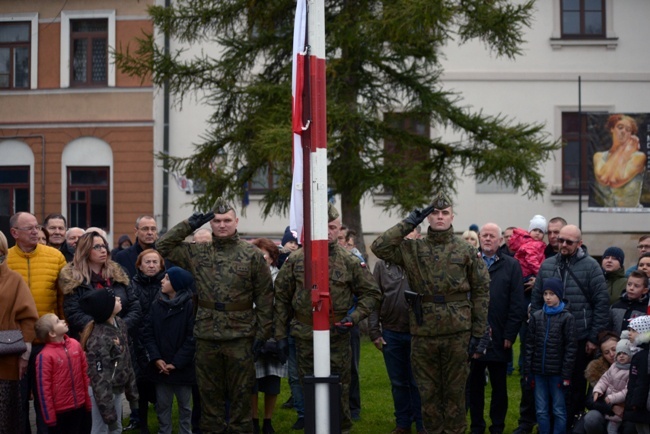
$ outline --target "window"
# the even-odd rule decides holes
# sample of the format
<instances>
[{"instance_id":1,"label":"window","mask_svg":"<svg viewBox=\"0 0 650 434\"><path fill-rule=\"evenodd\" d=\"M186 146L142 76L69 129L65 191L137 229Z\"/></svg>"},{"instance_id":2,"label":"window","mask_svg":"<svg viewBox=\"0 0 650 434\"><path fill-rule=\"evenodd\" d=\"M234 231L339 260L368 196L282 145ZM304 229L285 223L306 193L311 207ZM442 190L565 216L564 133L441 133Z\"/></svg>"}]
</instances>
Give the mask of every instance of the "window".
<instances>
[{"instance_id":1,"label":"window","mask_svg":"<svg viewBox=\"0 0 650 434\"><path fill-rule=\"evenodd\" d=\"M384 166L388 166L388 170L393 169L399 172L406 170L413 170L414 167L413 162L423 161L429 159L429 153L428 149L411 145L411 140L396 136L386 136L384 139ZM430 138L430 129L428 121L425 117L420 117L414 113L384 113L384 119L389 126L395 129L405 131L418 136ZM384 185L383 194L392 194L393 189ZM404 188L418 188L422 186L401 186Z\"/></svg>"},{"instance_id":2,"label":"window","mask_svg":"<svg viewBox=\"0 0 650 434\"><path fill-rule=\"evenodd\" d=\"M107 85L108 59L108 21L105 19L79 19L70 21L71 53L70 79L73 86L96 86Z\"/></svg>"},{"instance_id":3,"label":"window","mask_svg":"<svg viewBox=\"0 0 650 434\"><path fill-rule=\"evenodd\" d=\"M278 181L279 177L274 169L272 164L269 164L268 166L261 168L256 172L251 181L250 185L249 192L255 194L260 194L276 188Z\"/></svg>"},{"instance_id":4,"label":"window","mask_svg":"<svg viewBox=\"0 0 650 434\"><path fill-rule=\"evenodd\" d=\"M30 87L30 56L31 26L30 22L0 22L0 89L26 89Z\"/></svg>"},{"instance_id":5,"label":"window","mask_svg":"<svg viewBox=\"0 0 650 434\"><path fill-rule=\"evenodd\" d=\"M581 172L582 180L582 194L589 194L588 172L588 168L592 162L588 162L587 153L587 118L584 112L580 120L580 114L576 112L562 112L562 137L564 144L562 151L562 192L565 194L579 194L579 176L580 160L582 160ZM579 134L582 129L582 146L580 146L580 141Z\"/></svg>"},{"instance_id":6,"label":"window","mask_svg":"<svg viewBox=\"0 0 650 434\"><path fill-rule=\"evenodd\" d=\"M5 216L9 217L17 212L23 211L30 212L30 185L29 176L30 170L29 166L2 166L0 169L0 216Z\"/></svg>"},{"instance_id":7,"label":"window","mask_svg":"<svg viewBox=\"0 0 650 434\"><path fill-rule=\"evenodd\" d=\"M605 37L605 0L561 0L562 4L562 38L601 38Z\"/></svg>"},{"instance_id":8,"label":"window","mask_svg":"<svg viewBox=\"0 0 650 434\"><path fill-rule=\"evenodd\" d=\"M68 167L68 185L67 183L68 198L67 202L68 210L69 227L84 227L95 226L108 230L109 226L109 200L110 196L109 191L109 167Z\"/></svg>"}]
</instances>

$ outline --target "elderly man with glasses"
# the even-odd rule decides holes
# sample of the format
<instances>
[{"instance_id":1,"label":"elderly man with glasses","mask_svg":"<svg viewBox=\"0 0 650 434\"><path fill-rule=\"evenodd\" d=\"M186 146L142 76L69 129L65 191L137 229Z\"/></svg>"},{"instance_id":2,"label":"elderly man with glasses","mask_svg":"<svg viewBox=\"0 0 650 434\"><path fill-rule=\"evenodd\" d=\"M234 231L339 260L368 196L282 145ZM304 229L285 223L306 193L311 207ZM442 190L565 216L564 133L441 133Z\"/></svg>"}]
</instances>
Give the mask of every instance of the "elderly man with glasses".
<instances>
[{"instance_id":1,"label":"elderly man with glasses","mask_svg":"<svg viewBox=\"0 0 650 434\"><path fill-rule=\"evenodd\" d=\"M8 250L6 262L9 268L19 273L28 285L35 302L39 317L47 313L56 313L59 317L63 316L60 306L60 294L57 287L57 280L60 270L67 264L63 255L58 249L40 244L38 242L40 226L35 216L26 212L18 212L10 218L10 232L17 244ZM34 343L30 356L29 352L25 353L23 363L27 365L27 375L21 381L21 397L23 413L21 417L21 423L28 424L29 388L35 378L35 358L45 344L39 343ZM37 399L33 399L36 410L38 433L46 432L47 427L43 421ZM37 397L37 392L34 387L33 394Z\"/></svg>"},{"instance_id":2,"label":"elderly man with glasses","mask_svg":"<svg viewBox=\"0 0 650 434\"><path fill-rule=\"evenodd\" d=\"M564 284L564 297L568 302L568 308L575 318L578 351L569 390L567 392L567 427L573 424L572 418L584 411L586 394L586 381L583 370L596 353L598 332L606 329L608 322L609 300L605 278L599 263L587 254L582 245L582 233L576 225L567 225L561 228L557 241L559 249L557 254L545 260L542 265L536 280L531 299L532 312L541 309L544 304L543 297L544 281L552 277L560 278Z\"/></svg>"}]
</instances>

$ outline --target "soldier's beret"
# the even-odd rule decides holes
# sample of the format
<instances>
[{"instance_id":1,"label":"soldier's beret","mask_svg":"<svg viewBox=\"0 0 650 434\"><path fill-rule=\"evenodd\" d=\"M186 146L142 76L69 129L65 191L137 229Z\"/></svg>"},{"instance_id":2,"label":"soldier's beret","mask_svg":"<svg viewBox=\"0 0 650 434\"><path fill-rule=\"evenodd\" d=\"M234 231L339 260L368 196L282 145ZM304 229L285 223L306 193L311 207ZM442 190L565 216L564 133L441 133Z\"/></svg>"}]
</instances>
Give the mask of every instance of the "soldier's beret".
<instances>
[{"instance_id":1,"label":"soldier's beret","mask_svg":"<svg viewBox=\"0 0 650 434\"><path fill-rule=\"evenodd\" d=\"M328 223L340 217L339 213L333 205L333 204L328 202Z\"/></svg>"},{"instance_id":2,"label":"soldier's beret","mask_svg":"<svg viewBox=\"0 0 650 434\"><path fill-rule=\"evenodd\" d=\"M221 197L217 198L212 207L212 212L213 210L215 214L224 214L231 210L235 211L234 210L234 209L226 200L222 195Z\"/></svg>"},{"instance_id":3,"label":"soldier's beret","mask_svg":"<svg viewBox=\"0 0 650 434\"><path fill-rule=\"evenodd\" d=\"M439 192L433 199L431 203L434 207L436 209L442 210L450 207L453 205L452 202L445 193L441 192Z\"/></svg>"}]
</instances>

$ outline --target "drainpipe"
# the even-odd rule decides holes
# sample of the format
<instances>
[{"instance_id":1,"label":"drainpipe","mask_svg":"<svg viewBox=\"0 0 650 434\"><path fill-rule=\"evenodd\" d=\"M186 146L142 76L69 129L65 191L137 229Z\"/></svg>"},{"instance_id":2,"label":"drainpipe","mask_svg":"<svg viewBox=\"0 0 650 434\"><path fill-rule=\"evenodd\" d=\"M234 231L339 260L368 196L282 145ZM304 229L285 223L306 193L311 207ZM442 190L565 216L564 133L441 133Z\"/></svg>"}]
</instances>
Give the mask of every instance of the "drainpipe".
<instances>
[{"instance_id":1,"label":"drainpipe","mask_svg":"<svg viewBox=\"0 0 650 434\"><path fill-rule=\"evenodd\" d=\"M168 80L165 80L163 85L164 101L163 100L164 108L163 143L163 154L168 157L169 154L170 132L169 120L170 116L170 94ZM166 158L163 162L163 192L162 215L162 230L165 231L169 228L168 222L169 218L169 164ZM165 32L164 39L164 52L166 56L170 53L170 37L168 32ZM165 8L169 8L171 4L171 0L165 0Z\"/></svg>"},{"instance_id":2,"label":"drainpipe","mask_svg":"<svg viewBox=\"0 0 650 434\"><path fill-rule=\"evenodd\" d=\"M41 219L42 222L45 218L45 185L46 187L45 178L45 139L44 135L40 134L34 134L30 135L24 135L4 136L0 136L0 139L5 140L26 139L35 138L39 138L41 142L41 152L42 156L41 169L41 213L42 211Z\"/></svg>"}]
</instances>

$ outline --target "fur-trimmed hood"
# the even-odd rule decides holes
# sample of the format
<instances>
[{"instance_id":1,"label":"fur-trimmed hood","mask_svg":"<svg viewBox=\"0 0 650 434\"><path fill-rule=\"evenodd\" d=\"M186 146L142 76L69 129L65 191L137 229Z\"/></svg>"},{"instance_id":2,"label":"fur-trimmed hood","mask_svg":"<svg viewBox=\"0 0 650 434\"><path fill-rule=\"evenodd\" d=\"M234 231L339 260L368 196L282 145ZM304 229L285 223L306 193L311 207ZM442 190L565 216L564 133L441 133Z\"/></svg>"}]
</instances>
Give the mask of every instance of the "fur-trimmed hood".
<instances>
[{"instance_id":1,"label":"fur-trimmed hood","mask_svg":"<svg viewBox=\"0 0 650 434\"><path fill-rule=\"evenodd\" d=\"M586 367L584 375L587 380L592 387L596 385L599 380L610 367L609 363L601 355L601 357L590 362Z\"/></svg>"},{"instance_id":2,"label":"fur-trimmed hood","mask_svg":"<svg viewBox=\"0 0 650 434\"><path fill-rule=\"evenodd\" d=\"M84 283L88 284L88 282L84 282L79 273L75 273L73 269L73 263L68 263L61 271L58 278L59 287L64 295L72 294L75 289ZM108 261L108 268L113 276L112 280L127 286L129 285L129 277L122 267L117 263L113 261Z\"/></svg>"}]
</instances>

